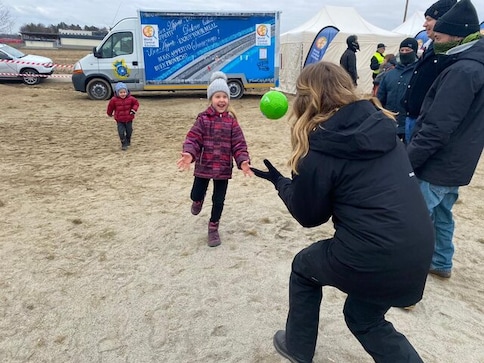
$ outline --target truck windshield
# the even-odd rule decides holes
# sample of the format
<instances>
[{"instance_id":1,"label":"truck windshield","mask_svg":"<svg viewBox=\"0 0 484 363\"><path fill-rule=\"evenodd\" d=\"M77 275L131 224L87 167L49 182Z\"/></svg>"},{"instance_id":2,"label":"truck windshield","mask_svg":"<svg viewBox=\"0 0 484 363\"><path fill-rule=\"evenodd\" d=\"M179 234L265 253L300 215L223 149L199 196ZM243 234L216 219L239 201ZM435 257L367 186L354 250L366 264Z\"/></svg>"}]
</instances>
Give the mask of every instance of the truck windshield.
<instances>
[{"instance_id":1,"label":"truck windshield","mask_svg":"<svg viewBox=\"0 0 484 363\"><path fill-rule=\"evenodd\" d=\"M112 58L123 55L132 54L133 52L133 34L130 32L123 32L117 33L111 35L101 47L99 51L101 58Z\"/></svg>"}]
</instances>

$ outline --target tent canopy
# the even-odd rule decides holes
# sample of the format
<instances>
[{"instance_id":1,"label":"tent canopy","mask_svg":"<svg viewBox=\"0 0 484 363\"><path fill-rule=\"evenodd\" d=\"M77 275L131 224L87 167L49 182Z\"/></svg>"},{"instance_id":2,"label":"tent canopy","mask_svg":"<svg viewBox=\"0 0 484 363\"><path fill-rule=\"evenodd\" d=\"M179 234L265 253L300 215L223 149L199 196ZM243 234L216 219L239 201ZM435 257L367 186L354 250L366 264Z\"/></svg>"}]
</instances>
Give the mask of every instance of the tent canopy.
<instances>
[{"instance_id":1,"label":"tent canopy","mask_svg":"<svg viewBox=\"0 0 484 363\"><path fill-rule=\"evenodd\" d=\"M414 37L420 32L424 29L423 25L425 18L424 12L417 11L411 15L405 22L401 24L397 27L393 29L393 32L404 35L410 37Z\"/></svg>"},{"instance_id":2,"label":"tent canopy","mask_svg":"<svg viewBox=\"0 0 484 363\"><path fill-rule=\"evenodd\" d=\"M338 64L341 56L347 47L346 38L353 34L357 35L360 46L360 51L356 53L358 76L359 74L358 89L363 93L371 93L372 87L372 72L370 68L370 60L375 51L378 43L384 43L386 47L386 53L397 53L400 42L405 38L405 36L380 28L368 22L352 7L325 6L313 17L301 25L281 35L281 54L280 87L281 91L294 94L296 90L296 81L301 71L314 39L323 28L331 26L336 28L338 32L334 38L329 44L321 60L333 62Z\"/></svg>"}]
</instances>

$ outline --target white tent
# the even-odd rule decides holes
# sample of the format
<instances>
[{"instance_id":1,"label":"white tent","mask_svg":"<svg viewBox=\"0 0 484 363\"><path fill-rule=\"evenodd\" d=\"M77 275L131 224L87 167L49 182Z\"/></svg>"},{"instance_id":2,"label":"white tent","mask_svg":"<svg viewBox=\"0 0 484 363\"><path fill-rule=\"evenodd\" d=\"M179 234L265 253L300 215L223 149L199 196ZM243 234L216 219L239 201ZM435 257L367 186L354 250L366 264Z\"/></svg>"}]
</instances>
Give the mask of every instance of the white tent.
<instances>
[{"instance_id":1,"label":"white tent","mask_svg":"<svg viewBox=\"0 0 484 363\"><path fill-rule=\"evenodd\" d=\"M347 7L325 6L312 18L303 24L281 35L281 49L280 90L292 94L296 93L296 81L304 65L306 59L311 49L313 41L324 27L336 27L337 33L327 47L322 60L329 61L339 64L340 57L347 47L346 38L353 34L357 35L360 46L360 51L356 53L358 76L359 74L358 89L363 93L370 93L372 89L372 72L369 66L371 57L375 52L378 43L384 43L386 47L386 53L397 53L400 42L406 37L399 34L374 26L361 17L353 7Z\"/></svg>"},{"instance_id":2,"label":"white tent","mask_svg":"<svg viewBox=\"0 0 484 363\"><path fill-rule=\"evenodd\" d=\"M397 27L393 29L393 32L404 35L410 37L414 37L420 32L424 30L423 24L425 20L424 12L416 11L404 22Z\"/></svg>"},{"instance_id":3,"label":"white tent","mask_svg":"<svg viewBox=\"0 0 484 363\"><path fill-rule=\"evenodd\" d=\"M417 11L403 23L394 29L393 28L393 32L401 34L408 37L413 37L417 39L420 48L419 53L423 52L423 48L424 44L428 41L428 36L423 25L425 18L424 12Z\"/></svg>"}]
</instances>

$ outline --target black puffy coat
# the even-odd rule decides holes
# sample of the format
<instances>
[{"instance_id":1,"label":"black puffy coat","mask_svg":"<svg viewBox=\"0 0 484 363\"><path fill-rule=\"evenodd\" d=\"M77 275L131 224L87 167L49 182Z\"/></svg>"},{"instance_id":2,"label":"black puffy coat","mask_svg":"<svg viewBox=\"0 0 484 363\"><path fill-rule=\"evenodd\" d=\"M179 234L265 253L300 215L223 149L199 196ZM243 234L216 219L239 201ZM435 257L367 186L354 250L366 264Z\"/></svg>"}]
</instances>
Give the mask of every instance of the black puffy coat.
<instances>
[{"instance_id":1,"label":"black puffy coat","mask_svg":"<svg viewBox=\"0 0 484 363\"><path fill-rule=\"evenodd\" d=\"M417 118L419 116L424 98L429 89L434 81L443 69L453 62L454 58L435 54L433 48L433 43L431 43L428 49L424 53L417 63L414 69L413 74L408 84L407 90L402 100L402 103L406 111L406 115L413 118Z\"/></svg>"},{"instance_id":2,"label":"black puffy coat","mask_svg":"<svg viewBox=\"0 0 484 363\"><path fill-rule=\"evenodd\" d=\"M459 47L462 51L453 53L447 57L452 58L451 64L441 72L426 95L422 108L422 112L417 120L411 141L407 148L408 154L416 174L420 178L432 184L444 186L461 186L469 184L473 175L484 146L484 38L475 42Z\"/></svg>"},{"instance_id":3,"label":"black puffy coat","mask_svg":"<svg viewBox=\"0 0 484 363\"><path fill-rule=\"evenodd\" d=\"M314 227L326 222L332 217L335 230L334 238L328 241L330 261L322 261L324 272L335 287L358 298L399 306L412 305L421 299L423 292L434 246L433 227L416 179L413 174L404 146L396 137L395 121L387 117L368 101L359 101L342 108L332 117L317 128L310 136L310 151L300 162L297 175L293 175L293 179L280 178L276 186L280 196L295 219L304 227Z\"/></svg>"}]
</instances>

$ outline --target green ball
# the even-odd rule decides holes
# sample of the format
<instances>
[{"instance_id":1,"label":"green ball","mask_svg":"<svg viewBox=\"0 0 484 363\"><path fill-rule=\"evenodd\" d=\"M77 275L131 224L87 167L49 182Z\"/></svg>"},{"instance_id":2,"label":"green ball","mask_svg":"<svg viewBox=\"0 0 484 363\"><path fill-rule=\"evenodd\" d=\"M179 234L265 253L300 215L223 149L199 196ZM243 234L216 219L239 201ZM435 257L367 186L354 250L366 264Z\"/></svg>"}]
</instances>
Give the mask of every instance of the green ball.
<instances>
[{"instance_id":1,"label":"green ball","mask_svg":"<svg viewBox=\"0 0 484 363\"><path fill-rule=\"evenodd\" d=\"M260 101L260 109L263 115L269 119L278 119L284 116L288 109L288 101L286 96L281 92L272 90L265 93L262 97Z\"/></svg>"}]
</instances>

